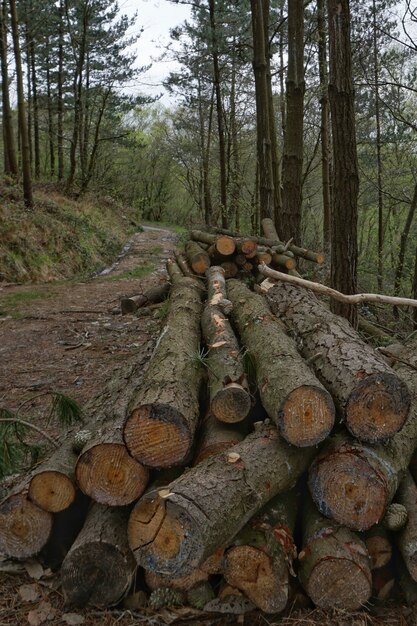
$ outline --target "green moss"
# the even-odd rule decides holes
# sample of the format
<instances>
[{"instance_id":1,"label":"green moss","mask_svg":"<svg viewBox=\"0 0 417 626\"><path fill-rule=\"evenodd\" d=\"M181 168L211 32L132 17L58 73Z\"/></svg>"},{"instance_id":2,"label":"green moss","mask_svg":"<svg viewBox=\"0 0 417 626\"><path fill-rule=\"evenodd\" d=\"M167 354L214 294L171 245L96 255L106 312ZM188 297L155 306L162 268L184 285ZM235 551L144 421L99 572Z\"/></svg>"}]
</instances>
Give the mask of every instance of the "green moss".
<instances>
[{"instance_id":1,"label":"green moss","mask_svg":"<svg viewBox=\"0 0 417 626\"><path fill-rule=\"evenodd\" d=\"M106 280L112 280L137 279L143 278L151 273L155 270L155 265L147 264L140 266L128 271L123 272L119 274L112 274L104 279Z\"/></svg>"}]
</instances>

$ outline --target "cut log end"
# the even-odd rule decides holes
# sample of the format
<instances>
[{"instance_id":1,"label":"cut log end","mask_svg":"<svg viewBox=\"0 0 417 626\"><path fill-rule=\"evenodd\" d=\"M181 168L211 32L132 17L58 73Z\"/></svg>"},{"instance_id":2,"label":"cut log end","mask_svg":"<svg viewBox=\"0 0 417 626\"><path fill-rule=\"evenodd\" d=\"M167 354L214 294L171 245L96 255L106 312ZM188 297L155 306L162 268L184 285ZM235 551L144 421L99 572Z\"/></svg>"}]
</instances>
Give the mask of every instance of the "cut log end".
<instances>
[{"instance_id":1,"label":"cut log end","mask_svg":"<svg viewBox=\"0 0 417 626\"><path fill-rule=\"evenodd\" d=\"M324 440L332 430L335 418L334 406L330 395L323 388L304 385L297 388L288 395L278 414L278 426L283 437L290 443L299 447L305 447L314 445Z\"/></svg>"},{"instance_id":2,"label":"cut log end","mask_svg":"<svg viewBox=\"0 0 417 626\"><path fill-rule=\"evenodd\" d=\"M337 608L345 610L356 610L363 606L368 600L372 591L371 582L365 571L354 561L348 559L331 557L319 561L311 572L306 590L313 602L318 606L324 609Z\"/></svg>"},{"instance_id":3,"label":"cut log end","mask_svg":"<svg viewBox=\"0 0 417 626\"><path fill-rule=\"evenodd\" d=\"M288 601L288 572L285 566L285 572L275 571L271 558L262 550L249 545L242 545L230 549L227 554L224 571L225 578L229 584L243 592L258 608L267 613L277 613L283 611Z\"/></svg>"},{"instance_id":4,"label":"cut log end","mask_svg":"<svg viewBox=\"0 0 417 626\"><path fill-rule=\"evenodd\" d=\"M131 457L124 445L113 443L103 443L94 446L81 455L77 462L76 469L76 476L78 484L83 492L97 502L111 506L123 506L131 503L141 496L147 484L149 476L148 469Z\"/></svg>"},{"instance_id":5,"label":"cut log end","mask_svg":"<svg viewBox=\"0 0 417 626\"><path fill-rule=\"evenodd\" d=\"M83 607L87 604L98 607L107 607L117 604L125 594L131 583L132 577L131 567L121 553L112 545L97 541L97 542L82 546L71 553L64 562L61 575L63 592L66 603L77 607Z\"/></svg>"},{"instance_id":6,"label":"cut log end","mask_svg":"<svg viewBox=\"0 0 417 626\"><path fill-rule=\"evenodd\" d=\"M321 513L354 530L362 531L367 530L382 519L389 498L388 487L384 479L366 458L361 456L359 451L352 447L347 447L336 451L314 461L309 471L309 488L315 502Z\"/></svg>"},{"instance_id":7,"label":"cut log end","mask_svg":"<svg viewBox=\"0 0 417 626\"><path fill-rule=\"evenodd\" d=\"M346 406L346 424L351 433L359 439L373 443L384 440L392 436L401 429L407 418L410 407L410 394L405 384L397 376L388 374L375 374L365 378L362 382L358 384L354 391L350 396Z\"/></svg>"},{"instance_id":8,"label":"cut log end","mask_svg":"<svg viewBox=\"0 0 417 626\"><path fill-rule=\"evenodd\" d=\"M76 494L76 487L70 478L64 474L56 471L44 471L36 474L31 480L28 493L29 499L42 509L53 513L57 513L66 509L74 502Z\"/></svg>"},{"instance_id":9,"label":"cut log end","mask_svg":"<svg viewBox=\"0 0 417 626\"><path fill-rule=\"evenodd\" d=\"M216 249L218 253L224 256L230 256L235 252L236 248L236 244L235 240L231 237L224 235L219 235L216 240L215 245Z\"/></svg>"},{"instance_id":10,"label":"cut log end","mask_svg":"<svg viewBox=\"0 0 417 626\"><path fill-rule=\"evenodd\" d=\"M140 500L132 511L128 522L128 536L129 544L138 564L146 569L166 576L181 577L189 575L198 566L202 559L201 548L202 544L190 518L183 510L179 510L167 499L163 500L158 497Z\"/></svg>"},{"instance_id":11,"label":"cut log end","mask_svg":"<svg viewBox=\"0 0 417 626\"><path fill-rule=\"evenodd\" d=\"M53 516L50 512L44 511L27 499L24 494L15 494L4 501L0 507L0 552L9 557L16 558L26 558L35 555L44 547L48 540L52 529Z\"/></svg>"},{"instance_id":12,"label":"cut log end","mask_svg":"<svg viewBox=\"0 0 417 626\"><path fill-rule=\"evenodd\" d=\"M392 557L392 547L388 537L381 534L375 534L365 538L365 542L371 561L371 570L379 569L387 565L390 561Z\"/></svg>"},{"instance_id":13,"label":"cut log end","mask_svg":"<svg viewBox=\"0 0 417 626\"><path fill-rule=\"evenodd\" d=\"M143 405L133 410L126 422L124 428L124 440L131 455L141 463L146 466L154 468L166 468L181 464L188 456L192 442L192 436L183 417L174 407L161 404L154 404L150 405Z\"/></svg>"},{"instance_id":14,"label":"cut log end","mask_svg":"<svg viewBox=\"0 0 417 626\"><path fill-rule=\"evenodd\" d=\"M239 384L235 383L231 383L225 386L213 397L210 408L213 414L219 420L226 423L234 423L239 422L246 418L251 408L251 401L250 394Z\"/></svg>"}]
</instances>

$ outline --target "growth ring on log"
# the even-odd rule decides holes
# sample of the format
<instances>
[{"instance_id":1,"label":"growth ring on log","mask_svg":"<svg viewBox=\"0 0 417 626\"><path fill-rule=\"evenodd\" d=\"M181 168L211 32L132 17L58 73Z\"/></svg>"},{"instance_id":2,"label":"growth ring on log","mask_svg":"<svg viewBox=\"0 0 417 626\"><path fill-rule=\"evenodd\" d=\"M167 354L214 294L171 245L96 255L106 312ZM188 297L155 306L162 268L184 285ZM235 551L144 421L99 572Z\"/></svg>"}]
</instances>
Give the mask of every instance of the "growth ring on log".
<instances>
[{"instance_id":1,"label":"growth ring on log","mask_svg":"<svg viewBox=\"0 0 417 626\"><path fill-rule=\"evenodd\" d=\"M48 470L36 474L32 479L29 486L28 495L31 501L44 510L53 513L57 513L66 509L74 502L76 494L76 489L74 484L68 476L60 472L56 471Z\"/></svg>"},{"instance_id":2,"label":"growth ring on log","mask_svg":"<svg viewBox=\"0 0 417 626\"><path fill-rule=\"evenodd\" d=\"M163 500L156 495L155 498L140 500L131 512L128 524L128 538L130 547L138 563L142 567L163 575L176 577L179 570L184 577L189 574L200 564L203 542L198 529L188 514L183 510L170 503L169 499Z\"/></svg>"},{"instance_id":3,"label":"growth ring on log","mask_svg":"<svg viewBox=\"0 0 417 626\"><path fill-rule=\"evenodd\" d=\"M396 376L382 373L378 373L368 376L359 383L349 397L345 410L347 427L354 436L361 440L375 442L391 437L402 428L407 418L410 407L410 395L405 383Z\"/></svg>"},{"instance_id":4,"label":"growth ring on log","mask_svg":"<svg viewBox=\"0 0 417 626\"><path fill-rule=\"evenodd\" d=\"M389 488L384 477L372 463L372 458L367 458L353 447L346 446L338 449L329 454L314 460L309 471L309 488L314 501L321 512L328 517L351 529L361 531L367 530L382 519L390 497Z\"/></svg>"},{"instance_id":5,"label":"growth ring on log","mask_svg":"<svg viewBox=\"0 0 417 626\"><path fill-rule=\"evenodd\" d=\"M211 402L210 408L215 417L221 421L227 423L233 423L242 421L249 413L251 406L251 397L247 390L239 384L231 383L222 388L214 397Z\"/></svg>"},{"instance_id":6,"label":"growth ring on log","mask_svg":"<svg viewBox=\"0 0 417 626\"><path fill-rule=\"evenodd\" d=\"M80 546L71 552L64 561L61 574L64 595L66 602L79 607L83 607L87 604L98 607L105 607L117 604L124 595L131 582L131 573L126 564L126 560L118 549L113 545L98 541Z\"/></svg>"},{"instance_id":7,"label":"growth ring on log","mask_svg":"<svg viewBox=\"0 0 417 626\"><path fill-rule=\"evenodd\" d=\"M277 423L281 433L288 442L299 447L305 447L315 445L325 439L330 433L334 424L334 406L330 396L327 391L320 387L311 385L303 385L290 392L279 409Z\"/></svg>"},{"instance_id":8,"label":"growth ring on log","mask_svg":"<svg viewBox=\"0 0 417 626\"><path fill-rule=\"evenodd\" d=\"M366 573L356 561L345 558L338 558L330 557L319 561L312 570L306 588L307 593L314 603L324 609L337 608L345 610L356 610L363 606L369 599L372 589L370 580Z\"/></svg>"},{"instance_id":9,"label":"growth ring on log","mask_svg":"<svg viewBox=\"0 0 417 626\"><path fill-rule=\"evenodd\" d=\"M37 554L44 546L48 541L52 528L53 517L52 514L41 509L26 498L25 494L19 493L9 497L0 505L0 552L12 558L25 558Z\"/></svg>"},{"instance_id":10,"label":"growth ring on log","mask_svg":"<svg viewBox=\"0 0 417 626\"><path fill-rule=\"evenodd\" d=\"M176 408L168 405L155 403L150 405L142 405L134 409L127 419L124 428L124 440L131 455L145 466L156 468L167 468L182 462L187 456L192 444L192 437L186 420Z\"/></svg>"},{"instance_id":11,"label":"growth ring on log","mask_svg":"<svg viewBox=\"0 0 417 626\"><path fill-rule=\"evenodd\" d=\"M145 489L149 475L148 469L131 457L124 445L113 443L104 443L90 448L79 457L76 466L76 479L82 491L97 502L111 506L124 506L138 499Z\"/></svg>"}]
</instances>

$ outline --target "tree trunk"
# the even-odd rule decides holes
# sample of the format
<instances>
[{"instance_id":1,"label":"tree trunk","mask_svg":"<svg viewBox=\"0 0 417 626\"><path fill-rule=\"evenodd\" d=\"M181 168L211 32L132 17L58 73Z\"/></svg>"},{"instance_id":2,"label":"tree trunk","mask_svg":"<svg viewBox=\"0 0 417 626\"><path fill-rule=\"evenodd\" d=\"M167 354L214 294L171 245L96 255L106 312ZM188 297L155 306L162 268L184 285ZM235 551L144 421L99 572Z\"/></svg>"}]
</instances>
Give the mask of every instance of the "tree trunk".
<instances>
[{"instance_id":1,"label":"tree trunk","mask_svg":"<svg viewBox=\"0 0 417 626\"><path fill-rule=\"evenodd\" d=\"M219 307L208 304L204 309L201 322L204 340L208 349L207 362L210 402L210 409L213 415L221 421L230 423L242 421L249 413L251 406L251 400L246 376L238 342L228 319Z\"/></svg>"},{"instance_id":2,"label":"tree trunk","mask_svg":"<svg viewBox=\"0 0 417 626\"><path fill-rule=\"evenodd\" d=\"M51 64L50 51L51 49L49 35L46 41L47 52L46 65L47 100L48 129L49 149L50 173L51 180L55 175L55 156L54 133L53 110L53 101L51 81Z\"/></svg>"},{"instance_id":3,"label":"tree trunk","mask_svg":"<svg viewBox=\"0 0 417 626\"><path fill-rule=\"evenodd\" d=\"M205 460L169 485L162 496L154 492L147 495L140 500L131 513L128 530L129 543L139 564L145 568L162 574L177 577L186 575L199 565L219 547L228 544L237 533L272 497L291 488L308 466L315 452L314 448L306 449L302 452L284 442L273 426L262 426L243 441L225 452Z\"/></svg>"},{"instance_id":4,"label":"tree trunk","mask_svg":"<svg viewBox=\"0 0 417 626\"><path fill-rule=\"evenodd\" d=\"M209 0L210 29L211 33L211 53L213 65L213 72L214 86L216 98L216 105L218 129L219 151L220 179L220 192L221 212L222 226L227 228L228 224L227 187L226 160L225 138L224 123L224 114L221 90L221 81L219 59L219 53L217 37L215 10L215 0Z\"/></svg>"},{"instance_id":5,"label":"tree trunk","mask_svg":"<svg viewBox=\"0 0 417 626\"><path fill-rule=\"evenodd\" d=\"M196 230L192 230L190 233L190 238L195 241L208 244L209 246L214 245L215 249L218 254L225 256L230 256L235 252L236 248L236 243L233 238L227 235L217 235L203 231Z\"/></svg>"},{"instance_id":6,"label":"tree trunk","mask_svg":"<svg viewBox=\"0 0 417 626\"><path fill-rule=\"evenodd\" d=\"M31 72L31 80L33 104L33 119L34 141L34 168L35 178L39 180L40 174L40 145L39 122L39 113L38 90L35 57L35 43L33 34L30 32L30 50ZM32 6L30 5L31 10L33 10Z\"/></svg>"},{"instance_id":7,"label":"tree trunk","mask_svg":"<svg viewBox=\"0 0 417 626\"><path fill-rule=\"evenodd\" d=\"M18 110L19 130L21 138L21 150L24 200L25 206L29 209L33 209L32 181L31 176L30 151L29 137L26 120L25 101L23 85L23 77L21 55L19 39L19 31L16 4L15 0L9 0L10 4L12 33L13 37L14 52L16 69L17 90Z\"/></svg>"},{"instance_id":8,"label":"tree trunk","mask_svg":"<svg viewBox=\"0 0 417 626\"><path fill-rule=\"evenodd\" d=\"M227 291L225 279L225 274L223 268L219 266L213 266L208 269L206 274L207 278L207 305L218 307L227 315L232 311L232 304L227 297Z\"/></svg>"},{"instance_id":9,"label":"tree trunk","mask_svg":"<svg viewBox=\"0 0 417 626\"><path fill-rule=\"evenodd\" d=\"M286 87L286 98L287 104L286 127L283 150L282 177L282 211L280 223L280 234L285 242L292 238L297 242L301 242L302 193L303 177L303 128L305 83L304 78L304 0L292 0L288 5L288 65Z\"/></svg>"},{"instance_id":10,"label":"tree trunk","mask_svg":"<svg viewBox=\"0 0 417 626\"><path fill-rule=\"evenodd\" d=\"M25 493L19 492L11 495L4 500L0 505L0 552L8 557L21 559L33 556L39 552L46 544L48 540L52 529L53 517L52 513L42 510L28 499Z\"/></svg>"},{"instance_id":11,"label":"tree trunk","mask_svg":"<svg viewBox=\"0 0 417 626\"><path fill-rule=\"evenodd\" d=\"M319 75L320 77L320 90L321 126L320 130L321 150L322 197L323 199L323 246L326 256L330 256L331 244L331 161L330 120L328 89L327 41L327 33L325 13L325 0L317 0L317 7L318 49Z\"/></svg>"},{"instance_id":12,"label":"tree trunk","mask_svg":"<svg viewBox=\"0 0 417 626\"><path fill-rule=\"evenodd\" d=\"M401 289L401 283L404 267L404 262L406 251L408 238L417 208L417 182L414 187L413 196L409 208L405 224L401 235L400 246L398 257L398 261L395 273L394 286L394 296L399 296ZM397 318L399 317L398 308L394 307L394 313Z\"/></svg>"},{"instance_id":13,"label":"tree trunk","mask_svg":"<svg viewBox=\"0 0 417 626\"><path fill-rule=\"evenodd\" d=\"M79 607L90 605L98 607L105 607L116 605L127 593L131 585L136 569L135 561L128 546L126 530L129 511L125 508L110 508L94 503L89 513L85 524L63 563L61 571L62 588L66 603Z\"/></svg>"},{"instance_id":14,"label":"tree trunk","mask_svg":"<svg viewBox=\"0 0 417 626\"><path fill-rule=\"evenodd\" d=\"M406 525L402 531L396 535L397 543L405 564L413 580L417 582L417 487L411 474L407 472L400 484L396 497L396 501L405 506L408 514L408 519Z\"/></svg>"},{"instance_id":15,"label":"tree trunk","mask_svg":"<svg viewBox=\"0 0 417 626\"><path fill-rule=\"evenodd\" d=\"M135 459L149 467L169 467L185 463L190 453L199 416L199 394L202 377L202 370L199 357L200 343L200 327L202 287L196 279L182 277L173 285L167 323L162 333L140 387L132 400L124 428L124 439L130 453Z\"/></svg>"},{"instance_id":16,"label":"tree trunk","mask_svg":"<svg viewBox=\"0 0 417 626\"><path fill-rule=\"evenodd\" d=\"M370 562L365 544L352 532L331 522L318 513L312 502L307 501L303 517L303 548L299 555L300 564L299 575L299 580L315 605L323 609L340 609L346 611L354 611L359 609L369 600L372 590L372 578L369 566Z\"/></svg>"},{"instance_id":17,"label":"tree trunk","mask_svg":"<svg viewBox=\"0 0 417 626\"><path fill-rule=\"evenodd\" d=\"M373 42L372 51L373 59L374 81L375 114L376 134L377 179L378 197L378 244L377 248L378 268L378 274L377 278L378 290L381 294L383 290L383 264L384 260L383 253L384 234L383 211L382 168L382 151L381 128L380 102L379 87L379 76L380 72L379 63L379 54L377 36L378 30L376 1L372 0L372 29Z\"/></svg>"},{"instance_id":18,"label":"tree trunk","mask_svg":"<svg viewBox=\"0 0 417 626\"><path fill-rule=\"evenodd\" d=\"M255 363L257 384L262 403L271 419L276 423L282 435L288 442L301 447L314 445L326 438L334 425L334 406L330 396L298 354L295 344L285 333L283 325L272 315L263 297L253 293L244 285L238 281L228 281L228 295L233 304L233 320L240 334L242 341Z\"/></svg>"},{"instance_id":19,"label":"tree trunk","mask_svg":"<svg viewBox=\"0 0 417 626\"><path fill-rule=\"evenodd\" d=\"M308 291L300 287L279 282L267 292L267 299L276 315L285 323L287 330L297 337L304 358L311 360L311 365L318 377L331 394L350 432L358 439L372 443L388 439L402 428L409 412L410 404L410 395L406 385L376 352L360 338L347 321L333 314Z\"/></svg>"},{"instance_id":20,"label":"tree trunk","mask_svg":"<svg viewBox=\"0 0 417 626\"><path fill-rule=\"evenodd\" d=\"M247 429L245 424L229 424L220 421L209 412L205 418L201 426L200 435L200 440L197 447L193 462L193 466L197 465L205 459L221 452L233 446L243 440L245 434Z\"/></svg>"},{"instance_id":21,"label":"tree trunk","mask_svg":"<svg viewBox=\"0 0 417 626\"><path fill-rule=\"evenodd\" d=\"M252 29L253 33L253 65L255 81L256 107L257 131L257 157L259 169L260 211L261 218L274 216L274 189L272 165L271 144L267 76L267 65L265 45L265 26L268 17L263 15L268 3L258 0L251 0Z\"/></svg>"},{"instance_id":22,"label":"tree trunk","mask_svg":"<svg viewBox=\"0 0 417 626\"><path fill-rule=\"evenodd\" d=\"M165 282L147 290L143 293L136 296L121 298L121 311L122 315L133 313L139 308L145 306L162 302L169 296L171 286L169 282L165 281Z\"/></svg>"},{"instance_id":23,"label":"tree trunk","mask_svg":"<svg viewBox=\"0 0 417 626\"><path fill-rule=\"evenodd\" d=\"M64 177L64 152L63 145L64 137L63 133L64 119L64 103L63 99L64 81L64 0L60 0L59 5L58 57L57 91L58 92L57 107L57 139L58 161L58 180L61 181Z\"/></svg>"},{"instance_id":24,"label":"tree trunk","mask_svg":"<svg viewBox=\"0 0 417 626\"><path fill-rule=\"evenodd\" d=\"M185 250L186 256L189 263L194 273L199 274L204 274L210 266L211 261L209 256L205 250L195 241L189 241L186 245Z\"/></svg>"},{"instance_id":25,"label":"tree trunk","mask_svg":"<svg viewBox=\"0 0 417 626\"><path fill-rule=\"evenodd\" d=\"M234 545L225 552L224 577L229 584L240 590L260 609L266 613L277 613L282 611L287 604L289 592L289 570L292 566L292 561L296 553L296 549L293 538L297 509L297 494L294 490L288 494L280 495L270 501L259 514L254 517L235 538Z\"/></svg>"},{"instance_id":26,"label":"tree trunk","mask_svg":"<svg viewBox=\"0 0 417 626\"><path fill-rule=\"evenodd\" d=\"M331 287L346 294L355 294L357 289L357 204L359 184L356 145L354 99L351 63L349 0L328 0L330 62L329 83L329 95L331 115L333 146L334 187L332 212L331 257ZM355 329L357 324L357 307L332 300L331 305L332 311L347 318Z\"/></svg>"},{"instance_id":27,"label":"tree trunk","mask_svg":"<svg viewBox=\"0 0 417 626\"><path fill-rule=\"evenodd\" d=\"M2 118L3 130L4 152L4 173L17 178L18 174L18 170L15 141L13 129L12 114L10 103L8 70L7 49L7 5L6 0L3 0L0 9L0 56L2 84Z\"/></svg>"}]
</instances>

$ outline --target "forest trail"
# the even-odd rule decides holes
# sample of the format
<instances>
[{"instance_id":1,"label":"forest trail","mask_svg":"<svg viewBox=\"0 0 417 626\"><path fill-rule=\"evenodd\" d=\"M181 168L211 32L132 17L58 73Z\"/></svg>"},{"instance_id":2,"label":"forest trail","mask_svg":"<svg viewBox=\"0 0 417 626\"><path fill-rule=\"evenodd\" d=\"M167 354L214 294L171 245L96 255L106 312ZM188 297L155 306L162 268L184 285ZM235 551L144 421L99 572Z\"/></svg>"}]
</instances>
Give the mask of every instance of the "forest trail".
<instances>
[{"instance_id":1,"label":"forest trail","mask_svg":"<svg viewBox=\"0 0 417 626\"><path fill-rule=\"evenodd\" d=\"M15 410L25 401L21 415L43 421L48 401L45 392L59 391L73 398L82 406L102 388L114 369L119 367L141 350L141 346L158 332L160 321L157 313L147 317L121 316L119 304L121 295L135 295L159 282L165 275L165 263L174 248L177 237L175 231L164 228L144 227L144 231L137 233L129 239L118 259L110 266L94 277L80 281L66 281L43 284L17 285L0 283L0 406Z\"/></svg>"}]
</instances>

